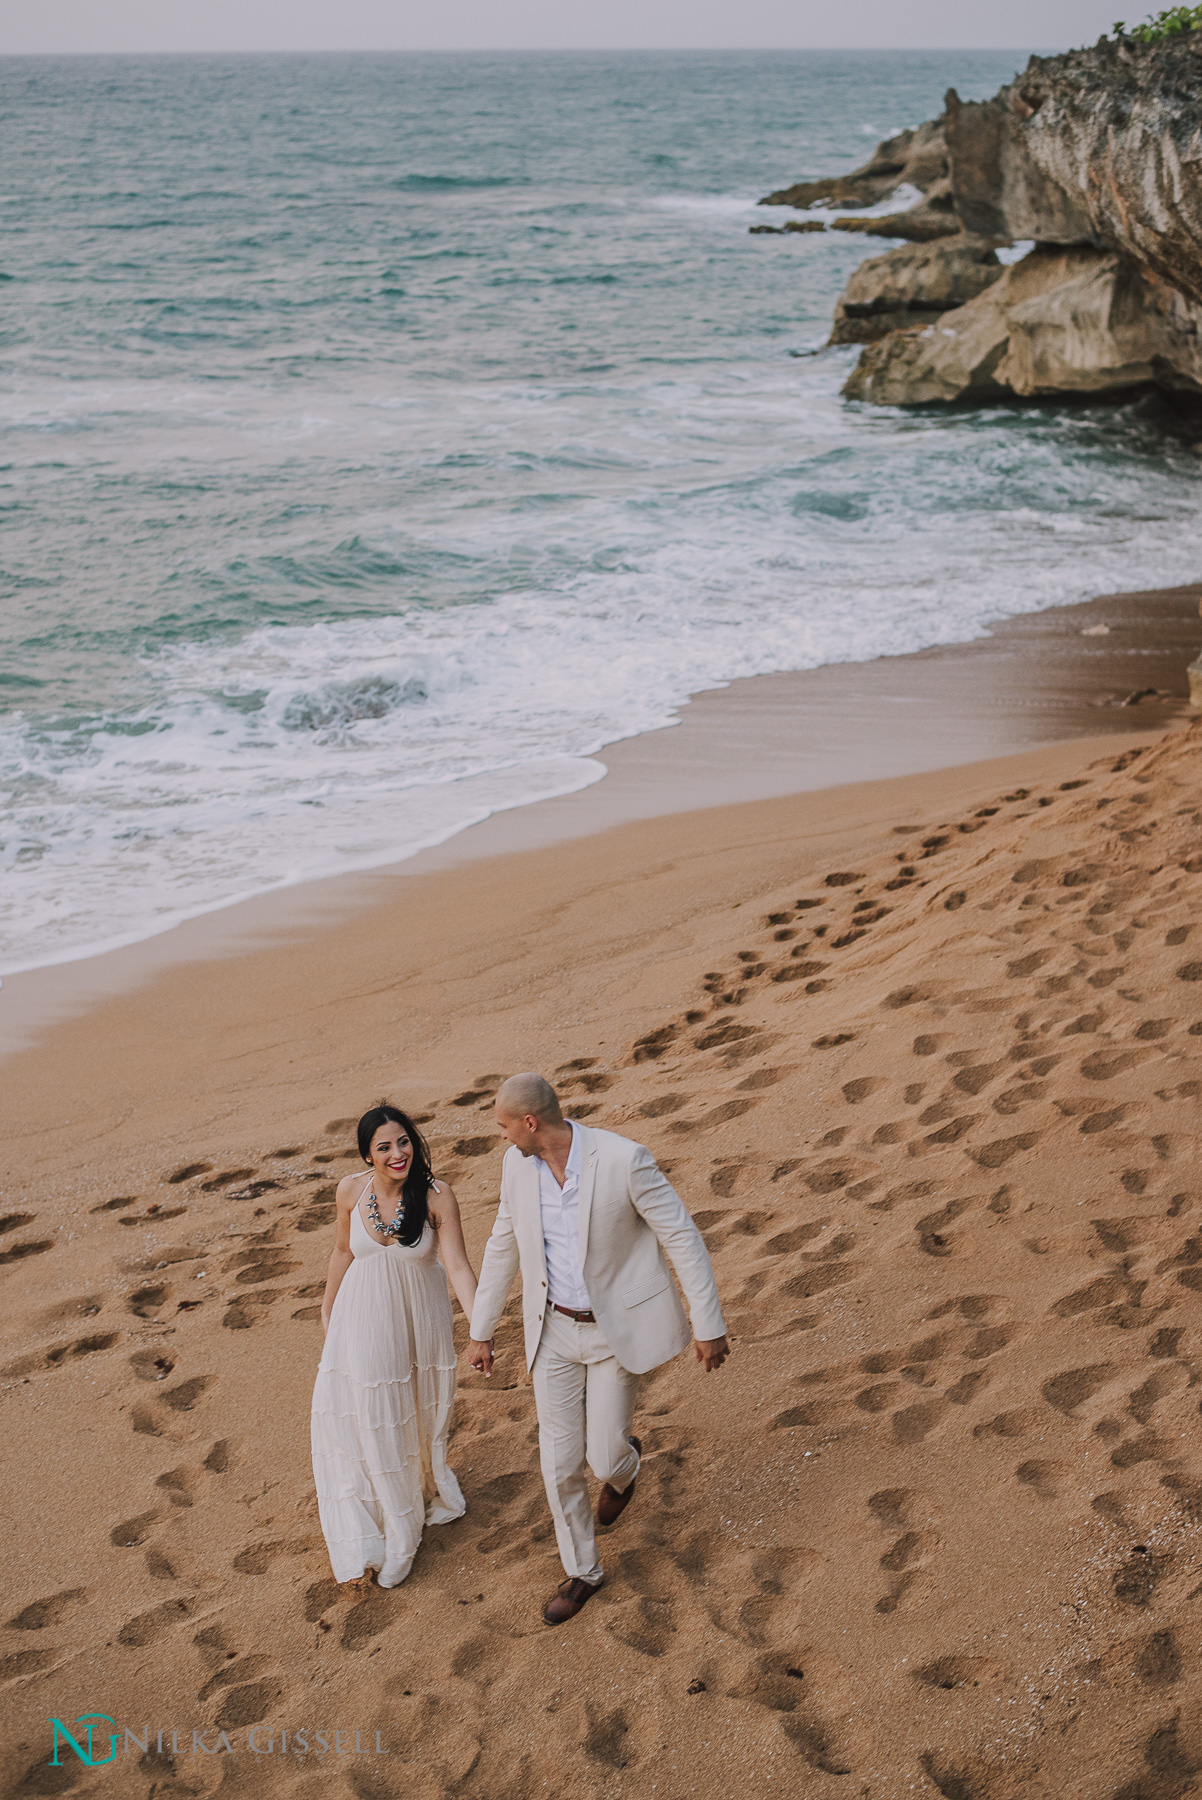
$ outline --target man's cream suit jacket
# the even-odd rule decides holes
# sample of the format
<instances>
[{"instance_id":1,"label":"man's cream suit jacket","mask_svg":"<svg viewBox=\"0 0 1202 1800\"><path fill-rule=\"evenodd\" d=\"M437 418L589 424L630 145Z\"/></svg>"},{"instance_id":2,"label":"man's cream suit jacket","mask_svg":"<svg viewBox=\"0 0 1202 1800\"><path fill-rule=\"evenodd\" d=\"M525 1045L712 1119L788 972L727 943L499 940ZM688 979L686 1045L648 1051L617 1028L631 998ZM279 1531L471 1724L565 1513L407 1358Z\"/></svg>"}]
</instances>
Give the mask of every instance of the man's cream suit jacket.
<instances>
[{"instance_id":1,"label":"man's cream suit jacket","mask_svg":"<svg viewBox=\"0 0 1202 1800\"><path fill-rule=\"evenodd\" d=\"M618 1362L632 1374L644 1373L677 1355L693 1337L703 1341L721 1338L726 1330L709 1255L693 1220L647 1148L616 1134L576 1124L580 1139L579 1224L584 1277L595 1317ZM519 1264L522 1272L525 1351L528 1366L533 1363L542 1333L548 1294L537 1162L511 1146L504 1157L498 1215L485 1250L471 1324L474 1341L492 1340ZM691 1330L664 1257L667 1252L689 1305Z\"/></svg>"}]
</instances>

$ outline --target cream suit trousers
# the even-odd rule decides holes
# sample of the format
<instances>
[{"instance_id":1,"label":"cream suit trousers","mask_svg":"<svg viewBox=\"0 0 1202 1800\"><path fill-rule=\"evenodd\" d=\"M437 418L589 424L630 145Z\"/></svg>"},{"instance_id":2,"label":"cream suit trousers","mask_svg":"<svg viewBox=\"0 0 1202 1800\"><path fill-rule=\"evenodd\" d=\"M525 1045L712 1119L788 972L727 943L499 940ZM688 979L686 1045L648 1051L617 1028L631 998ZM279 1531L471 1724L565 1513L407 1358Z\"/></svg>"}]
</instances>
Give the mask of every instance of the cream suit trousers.
<instances>
[{"instance_id":1,"label":"cream suit trousers","mask_svg":"<svg viewBox=\"0 0 1202 1800\"><path fill-rule=\"evenodd\" d=\"M532 1370L539 1430L540 1462L556 1532L559 1553L567 1575L595 1583L602 1578L585 1462L597 1478L623 1493L638 1473L639 1457L629 1440L639 1379L620 1366L597 1324L579 1323L548 1307Z\"/></svg>"}]
</instances>

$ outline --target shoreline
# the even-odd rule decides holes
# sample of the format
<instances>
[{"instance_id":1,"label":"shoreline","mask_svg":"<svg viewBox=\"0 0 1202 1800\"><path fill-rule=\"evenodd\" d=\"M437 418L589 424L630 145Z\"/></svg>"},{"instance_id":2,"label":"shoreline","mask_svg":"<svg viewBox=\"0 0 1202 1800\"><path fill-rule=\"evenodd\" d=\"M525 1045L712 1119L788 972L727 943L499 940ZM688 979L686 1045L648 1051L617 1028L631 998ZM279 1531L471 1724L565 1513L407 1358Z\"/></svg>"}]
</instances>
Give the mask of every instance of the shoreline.
<instances>
[{"instance_id":1,"label":"shoreline","mask_svg":"<svg viewBox=\"0 0 1202 1800\"><path fill-rule=\"evenodd\" d=\"M970 764L1074 740L1156 730L1188 710L1187 664L1197 652L1202 584L1113 595L998 621L987 637L877 660L744 678L692 697L675 725L614 742L596 754L608 771L601 780L567 794L501 811L405 859L278 888L204 912L130 944L7 975L0 991L0 1061L27 1048L56 1023L79 1015L182 964L209 963L315 934L397 897L396 883L489 858L594 835L620 825ZM1124 707L1121 700L1142 688L1162 689L1167 696Z\"/></svg>"}]
</instances>

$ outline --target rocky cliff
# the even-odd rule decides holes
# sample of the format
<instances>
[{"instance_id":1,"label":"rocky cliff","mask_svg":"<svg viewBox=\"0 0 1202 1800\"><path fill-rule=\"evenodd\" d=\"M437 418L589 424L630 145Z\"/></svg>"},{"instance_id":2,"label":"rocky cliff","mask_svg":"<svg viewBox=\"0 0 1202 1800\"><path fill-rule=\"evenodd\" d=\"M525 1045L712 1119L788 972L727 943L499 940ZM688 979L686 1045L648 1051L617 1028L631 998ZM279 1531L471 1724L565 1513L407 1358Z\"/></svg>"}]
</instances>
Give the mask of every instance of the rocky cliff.
<instances>
[{"instance_id":1,"label":"rocky cliff","mask_svg":"<svg viewBox=\"0 0 1202 1800\"><path fill-rule=\"evenodd\" d=\"M767 195L758 203L763 206L805 208L820 204L854 207L872 207L907 187L919 191L921 203L881 218L838 217L830 222L830 228L922 242L960 233L964 227L956 214L949 172L944 116L880 142L868 162L848 175L802 181ZM754 226L751 231L765 233L826 228L826 222L791 222L782 227Z\"/></svg>"},{"instance_id":2,"label":"rocky cliff","mask_svg":"<svg viewBox=\"0 0 1202 1800\"><path fill-rule=\"evenodd\" d=\"M873 280L883 296L876 310L901 326L867 347L845 390L849 397L900 405L1017 395L1104 394L1149 384L1202 396L1202 31L1147 44L1121 39L1053 58L1032 58L1022 76L985 103L962 103L952 91L941 126L947 147L947 179L957 222L980 242L1035 241L1035 249L962 306L932 305L939 321L900 318L887 301L912 251L896 250L853 276L839 316L871 306ZM921 315L922 289L911 280L907 308ZM838 322L834 341L847 341L846 326Z\"/></svg>"},{"instance_id":3,"label":"rocky cliff","mask_svg":"<svg viewBox=\"0 0 1202 1800\"><path fill-rule=\"evenodd\" d=\"M951 182L957 212L970 230L985 234L1118 251L1195 301L1202 302L1202 31L1146 45L1130 39L1104 40L1093 48L1047 59L1032 58L1024 75L989 101L974 105L949 94L946 124Z\"/></svg>"}]
</instances>

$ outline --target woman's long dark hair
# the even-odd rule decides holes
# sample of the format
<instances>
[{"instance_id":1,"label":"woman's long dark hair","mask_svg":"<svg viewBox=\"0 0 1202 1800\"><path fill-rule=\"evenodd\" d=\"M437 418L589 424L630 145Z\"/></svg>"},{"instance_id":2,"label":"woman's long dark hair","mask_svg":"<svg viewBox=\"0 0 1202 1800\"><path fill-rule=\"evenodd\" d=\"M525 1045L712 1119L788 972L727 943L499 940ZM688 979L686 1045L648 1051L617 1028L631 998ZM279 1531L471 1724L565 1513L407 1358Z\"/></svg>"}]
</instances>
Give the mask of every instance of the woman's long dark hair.
<instances>
[{"instance_id":1,"label":"woman's long dark hair","mask_svg":"<svg viewBox=\"0 0 1202 1800\"><path fill-rule=\"evenodd\" d=\"M403 1206L401 1228L397 1241L408 1248L414 1246L421 1237L429 1216L429 1194L434 1182L428 1146L411 1118L403 1110L383 1101L362 1116L357 1125L357 1142L360 1155L366 1163L371 1164L371 1144L380 1126L390 1122L400 1125L408 1135L413 1151L411 1164L402 1187Z\"/></svg>"}]
</instances>

